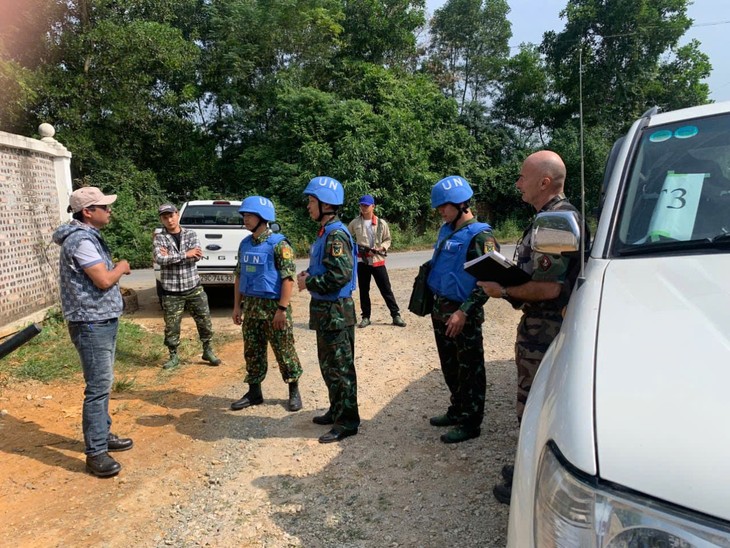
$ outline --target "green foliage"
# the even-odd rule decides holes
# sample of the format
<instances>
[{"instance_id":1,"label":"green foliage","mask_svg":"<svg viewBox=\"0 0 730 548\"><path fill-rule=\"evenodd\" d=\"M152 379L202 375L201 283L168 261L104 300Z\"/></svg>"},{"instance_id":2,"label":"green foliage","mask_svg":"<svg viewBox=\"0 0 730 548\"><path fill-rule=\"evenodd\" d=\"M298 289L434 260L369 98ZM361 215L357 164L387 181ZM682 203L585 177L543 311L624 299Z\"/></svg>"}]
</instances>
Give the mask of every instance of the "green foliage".
<instances>
[{"instance_id":1,"label":"green foliage","mask_svg":"<svg viewBox=\"0 0 730 548\"><path fill-rule=\"evenodd\" d=\"M435 226L429 198L431 186L445 175L464 175L475 188L474 208L482 219L500 227L532 215L513 186L521 161L533 149L549 147L564 155L569 172L568 193L575 202L580 167L578 126L578 54L582 52L586 135L586 176L589 204L595 205L607 149L627 124L652 104L672 108L707 102L709 63L696 41L678 48L679 40L690 24L686 11L688 0L567 0L565 30L546 34L541 48L526 46L509 59L509 6L506 0L448 0L429 23L430 48L419 52L417 40L424 23L424 0L82 0L78 1L6 0L10 7L0 26L0 126L30 135L41 121L55 125L58 139L73 153L72 168L75 178L119 195L112 224L104 231L116 256L129 259L134 267L148 266L152 231L158 222L154 207L165 198L178 203L195 198L242 197L256 193L270 197L277 204L283 230L302 254L317 229L305 211L301 191L312 176L328 174L344 182L347 200L341 215L346 221L357 214L356 197L367 192L377 197L379 212L395 226L421 235Z\"/></svg>"},{"instance_id":2,"label":"green foliage","mask_svg":"<svg viewBox=\"0 0 730 548\"><path fill-rule=\"evenodd\" d=\"M58 311L53 311L43 322L43 330L33 339L0 360L0 376L11 379L49 382L60 379L69 379L80 374L81 370L78 354L69 337L67 326ZM122 320L119 325L115 369L120 373L142 367L147 367L158 362L161 356L162 342L161 335L149 333L134 323ZM129 390L134 383L133 379L124 378L116 384L118 388Z\"/></svg>"},{"instance_id":3,"label":"green foliage","mask_svg":"<svg viewBox=\"0 0 730 548\"><path fill-rule=\"evenodd\" d=\"M461 108L470 101L482 101L494 93L509 52L508 42L512 35L510 22L506 18L510 10L506 0L447 0L446 4L435 12L431 25L432 38L427 68L434 76L446 93L457 100Z\"/></svg>"}]
</instances>

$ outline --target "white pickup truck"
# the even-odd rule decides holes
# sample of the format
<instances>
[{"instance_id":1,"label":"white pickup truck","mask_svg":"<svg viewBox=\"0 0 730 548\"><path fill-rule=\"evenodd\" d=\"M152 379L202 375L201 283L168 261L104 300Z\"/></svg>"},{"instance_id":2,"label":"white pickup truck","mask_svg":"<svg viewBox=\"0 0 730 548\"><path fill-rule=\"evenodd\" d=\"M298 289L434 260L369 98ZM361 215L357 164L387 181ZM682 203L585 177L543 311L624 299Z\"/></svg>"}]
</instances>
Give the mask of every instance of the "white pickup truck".
<instances>
[{"instance_id":1,"label":"white pickup truck","mask_svg":"<svg viewBox=\"0 0 730 548\"><path fill-rule=\"evenodd\" d=\"M234 281L234 272L237 262L237 254L239 245L242 239L251 233L243 227L242 218L238 211L241 205L241 201L215 200L198 200L184 203L180 209L180 225L197 233L203 253L203 257L197 264L202 284L206 286L232 285ZM155 263L154 267L159 293L160 266Z\"/></svg>"},{"instance_id":2,"label":"white pickup truck","mask_svg":"<svg viewBox=\"0 0 730 548\"><path fill-rule=\"evenodd\" d=\"M508 545L512 547L611 547L652 546L683 547L730 546L730 101L664 113L650 111L634 123L627 134L615 144L607 165L601 215L584 274L576 285L560 332L544 357L529 396L520 431L509 520ZM576 242L577 238L557 238L560 217L546 212L531 240L536 248L575 252L565 242Z\"/></svg>"}]
</instances>

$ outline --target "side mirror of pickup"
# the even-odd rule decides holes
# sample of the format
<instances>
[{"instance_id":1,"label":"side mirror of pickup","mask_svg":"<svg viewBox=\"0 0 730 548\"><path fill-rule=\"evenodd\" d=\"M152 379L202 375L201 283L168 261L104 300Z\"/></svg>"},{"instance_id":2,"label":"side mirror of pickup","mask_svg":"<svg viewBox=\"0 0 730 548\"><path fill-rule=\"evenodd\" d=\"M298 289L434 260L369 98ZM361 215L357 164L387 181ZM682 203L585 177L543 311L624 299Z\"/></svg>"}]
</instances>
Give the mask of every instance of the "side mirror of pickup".
<instances>
[{"instance_id":1,"label":"side mirror of pickup","mask_svg":"<svg viewBox=\"0 0 730 548\"><path fill-rule=\"evenodd\" d=\"M538 214L533 223L531 241L532 249L540 253L558 255L576 253L580 251L580 229L577 217L572 211L553 211Z\"/></svg>"}]
</instances>

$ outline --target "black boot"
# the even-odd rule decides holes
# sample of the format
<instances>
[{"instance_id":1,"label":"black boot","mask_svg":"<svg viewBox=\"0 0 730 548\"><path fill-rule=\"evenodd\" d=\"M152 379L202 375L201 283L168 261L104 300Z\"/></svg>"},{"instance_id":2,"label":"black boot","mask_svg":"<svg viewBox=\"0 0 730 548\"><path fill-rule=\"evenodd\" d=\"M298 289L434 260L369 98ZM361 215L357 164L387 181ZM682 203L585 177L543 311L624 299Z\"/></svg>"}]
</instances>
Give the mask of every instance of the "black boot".
<instances>
[{"instance_id":1,"label":"black boot","mask_svg":"<svg viewBox=\"0 0 730 548\"><path fill-rule=\"evenodd\" d=\"M232 403L229 407L233 410L240 410L251 406L258 405L263 403L263 398L260 384L249 384L249 391L240 399Z\"/></svg>"},{"instance_id":2,"label":"black boot","mask_svg":"<svg viewBox=\"0 0 730 548\"><path fill-rule=\"evenodd\" d=\"M298 382L289 383L289 392L288 409L293 412L301 410L302 404L301 397L298 388Z\"/></svg>"}]
</instances>

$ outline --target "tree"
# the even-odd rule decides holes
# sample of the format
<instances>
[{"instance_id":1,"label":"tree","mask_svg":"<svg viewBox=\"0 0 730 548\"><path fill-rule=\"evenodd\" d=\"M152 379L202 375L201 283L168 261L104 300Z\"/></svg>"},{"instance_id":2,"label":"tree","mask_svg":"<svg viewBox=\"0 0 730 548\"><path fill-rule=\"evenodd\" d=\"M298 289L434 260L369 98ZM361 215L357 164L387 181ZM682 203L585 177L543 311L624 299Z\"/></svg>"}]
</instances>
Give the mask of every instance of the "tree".
<instances>
[{"instance_id":1,"label":"tree","mask_svg":"<svg viewBox=\"0 0 730 548\"><path fill-rule=\"evenodd\" d=\"M556 128L560 126L578 112L579 57L582 51L584 105L591 106L584 110L586 123L606 124L620 130L648 108L652 99L661 98L668 103L668 97L656 92L659 79L665 81L673 79L669 76L676 68L682 71L682 79L691 78L681 86L694 92L690 94L682 93L682 107L707 101L707 87L699 83L699 79L707 75L707 60L692 46L678 50L677 43L693 22L686 15L688 0L570 0L560 16L567 18L566 28L561 33L549 32L545 34L542 49L554 80L556 96L553 103ZM677 61L665 61L667 57L675 57Z\"/></svg>"},{"instance_id":2,"label":"tree","mask_svg":"<svg viewBox=\"0 0 730 548\"><path fill-rule=\"evenodd\" d=\"M456 99L461 110L467 102L474 101L479 102L488 99L498 87L504 65L509 55L509 40L511 36L511 25L506 17L509 12L509 6L505 0L448 0L445 6L436 11L431 22L431 36L430 55L426 65L427 70L434 76L446 94Z\"/></svg>"},{"instance_id":3,"label":"tree","mask_svg":"<svg viewBox=\"0 0 730 548\"><path fill-rule=\"evenodd\" d=\"M381 65L405 67L416 55L416 30L425 24L424 5L426 0L343 0L344 12L342 57L351 60L361 60Z\"/></svg>"}]
</instances>

